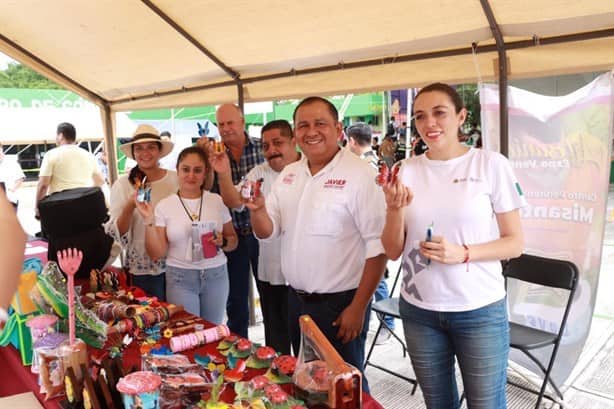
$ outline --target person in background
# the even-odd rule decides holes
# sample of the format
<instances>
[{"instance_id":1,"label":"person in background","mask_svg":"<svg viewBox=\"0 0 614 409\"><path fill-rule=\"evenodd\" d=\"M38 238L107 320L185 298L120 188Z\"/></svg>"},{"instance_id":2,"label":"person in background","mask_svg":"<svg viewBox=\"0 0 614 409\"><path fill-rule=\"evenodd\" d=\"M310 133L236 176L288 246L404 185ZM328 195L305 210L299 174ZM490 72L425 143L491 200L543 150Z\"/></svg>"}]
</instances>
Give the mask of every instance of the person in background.
<instances>
[{"instance_id":1,"label":"person in background","mask_svg":"<svg viewBox=\"0 0 614 409\"><path fill-rule=\"evenodd\" d=\"M0 143L0 187L4 188L7 198L11 202L15 209L17 209L19 196L18 191L25 178L25 175L18 161L17 160L13 160L7 157L4 152L2 143Z\"/></svg>"},{"instance_id":2,"label":"person in background","mask_svg":"<svg viewBox=\"0 0 614 409\"><path fill-rule=\"evenodd\" d=\"M386 135L384 136L389 136L392 138L396 138L397 134L397 129L396 118L393 116L391 116L386 129Z\"/></svg>"},{"instance_id":3,"label":"person in background","mask_svg":"<svg viewBox=\"0 0 614 409\"><path fill-rule=\"evenodd\" d=\"M26 235L21 226L11 203L2 189L0 189L0 235L2 246L2 251L0 251L0 280L2 284L0 287L0 333L9 317L7 312L10 302L17 288L19 281L23 263L26 239Z\"/></svg>"},{"instance_id":4,"label":"person in background","mask_svg":"<svg viewBox=\"0 0 614 409\"><path fill-rule=\"evenodd\" d=\"M270 346L282 354L290 354L290 338L288 326L288 288L281 269L281 240L275 240L270 242L260 243L257 275L256 280L259 292L264 324L266 345ZM284 120L275 120L266 124L262 129L262 148L266 162L255 166L247 175L246 180L251 182L262 180L262 192L266 197L270 193L273 183L282 170L288 165L300 159L300 155L296 149L296 144L290 124ZM230 208L238 211L244 208L245 200L241 198L240 191L242 185L235 186L232 181L230 167L227 156L223 153L212 153L211 162L218 176L220 191L226 205Z\"/></svg>"},{"instance_id":5,"label":"person in background","mask_svg":"<svg viewBox=\"0 0 614 409\"><path fill-rule=\"evenodd\" d=\"M396 145L391 136L387 135L382 142L381 146L379 151L381 159L390 167L395 163Z\"/></svg>"},{"instance_id":6,"label":"person in background","mask_svg":"<svg viewBox=\"0 0 614 409\"><path fill-rule=\"evenodd\" d=\"M370 302L384 271L386 262L380 239L383 223L385 201L381 189L372 181L373 169L348 150L340 148L338 144L342 129L337 110L331 102L321 97L309 97L300 102L294 112L295 136L303 155L302 159L286 166L276 180L267 198L258 197L246 204L250 211L254 232L261 241L281 238L281 255L282 271L290 286L289 297L289 324L293 350L298 351L300 342L299 316L308 313L344 360L362 371L364 360L364 350L370 312ZM368 382L363 377L363 390L368 391Z\"/></svg>"},{"instance_id":7,"label":"person in background","mask_svg":"<svg viewBox=\"0 0 614 409\"><path fill-rule=\"evenodd\" d=\"M231 331L243 337L248 337L249 313L249 306L250 266L255 275L258 270L258 263L259 251L258 242L253 235L249 213L231 211L234 227L239 239L236 249L228 253L228 271L230 283L230 292L227 305L228 325ZM250 138L245 131L245 123L243 114L237 105L225 104L218 107L216 114L217 126L230 163L233 184L238 185L256 165L264 162L260 141Z\"/></svg>"},{"instance_id":8,"label":"person in background","mask_svg":"<svg viewBox=\"0 0 614 409\"><path fill-rule=\"evenodd\" d=\"M164 256L154 260L150 258L146 251L145 244L145 233L146 227L140 213L136 210L135 197L138 188L145 184L146 188L151 188L150 195L150 204L153 208L164 198L175 193L178 188L177 173L173 171L162 169L159 165L159 159L172 152L173 144L169 141L162 140L157 130L151 125L142 124L138 126L131 140L121 145L120 149L127 157L136 161L136 166L131 169L130 173L119 178L113 185L111 189L111 196L110 219L106 226L107 233L126 250L126 262L133 285L143 289L147 294L155 296L162 300L166 300L166 281L165 276L166 266Z\"/></svg>"},{"instance_id":9,"label":"person in background","mask_svg":"<svg viewBox=\"0 0 614 409\"><path fill-rule=\"evenodd\" d=\"M382 240L387 256L393 260L403 255L404 277L402 281L400 308L409 355L428 408L459 408L459 401L455 373L455 358L460 366L468 408L506 408L506 374L509 346L509 328L501 260L519 256L523 248L523 238L519 210L526 202L508 160L499 153L467 147L458 140L458 131L467 114L460 97L453 88L445 84L435 83L422 88L415 98L413 106L417 131L429 147L426 154L404 160L396 183L384 186L387 208Z\"/></svg>"},{"instance_id":10,"label":"person in background","mask_svg":"<svg viewBox=\"0 0 614 409\"><path fill-rule=\"evenodd\" d=\"M173 141L172 134L168 131L160 131L160 136L163 141L168 141L173 143L173 150L169 154L165 156L160 158L160 168L175 171L176 167L178 153L186 146L178 146L178 141Z\"/></svg>"},{"instance_id":11,"label":"person in background","mask_svg":"<svg viewBox=\"0 0 614 409\"><path fill-rule=\"evenodd\" d=\"M375 178L378 170L379 161L377 155L371 148L370 143L372 136L371 129L367 124L359 122L349 126L346 131L349 141L350 150L371 166L374 170L373 178ZM386 316L384 320L387 328L384 328L379 334L375 344L380 345L386 343L391 337L391 332L395 327L394 318L390 316ZM379 301L390 297L390 295L386 279L389 276L388 269L386 269L384 276L380 281L374 295L375 300Z\"/></svg>"},{"instance_id":12,"label":"person in background","mask_svg":"<svg viewBox=\"0 0 614 409\"><path fill-rule=\"evenodd\" d=\"M424 140L419 136L421 135L415 135L414 139L412 143L412 156L417 156L421 155L427 151L428 150L428 146L424 143Z\"/></svg>"},{"instance_id":13,"label":"person in background","mask_svg":"<svg viewBox=\"0 0 614 409\"><path fill-rule=\"evenodd\" d=\"M105 182L105 183L109 183L108 171L107 158L104 146L105 145L104 141L101 146L101 148L95 155L100 172L102 175Z\"/></svg>"},{"instance_id":14,"label":"person in background","mask_svg":"<svg viewBox=\"0 0 614 409\"><path fill-rule=\"evenodd\" d=\"M64 122L58 125L56 135L56 141L57 147L50 150L44 156L39 173L39 177L36 194L36 217L39 218L38 203L47 195L64 190L83 187L102 186L105 180L99 169L94 155L78 146L76 142L76 130L72 124Z\"/></svg>"},{"instance_id":15,"label":"person in background","mask_svg":"<svg viewBox=\"0 0 614 409\"><path fill-rule=\"evenodd\" d=\"M209 164L206 151L198 147L187 147L178 156L177 171L179 182L179 190L159 202L155 208L149 203L135 200L135 204L144 221L146 228L145 245L150 259L157 260L166 256L167 269L166 274L167 300L172 303L183 305L187 311L215 324L223 324L225 315L225 307L229 291L229 282L227 268L227 259L223 251L231 251L236 248L238 240L232 225L232 219L220 196L205 190L204 185Z\"/></svg>"},{"instance_id":16,"label":"person in background","mask_svg":"<svg viewBox=\"0 0 614 409\"><path fill-rule=\"evenodd\" d=\"M372 147L371 145L373 152L375 152L379 157L379 152L380 148L379 139L378 137L373 137L372 140ZM371 130L373 129L371 128L373 127L369 126Z\"/></svg>"}]
</instances>

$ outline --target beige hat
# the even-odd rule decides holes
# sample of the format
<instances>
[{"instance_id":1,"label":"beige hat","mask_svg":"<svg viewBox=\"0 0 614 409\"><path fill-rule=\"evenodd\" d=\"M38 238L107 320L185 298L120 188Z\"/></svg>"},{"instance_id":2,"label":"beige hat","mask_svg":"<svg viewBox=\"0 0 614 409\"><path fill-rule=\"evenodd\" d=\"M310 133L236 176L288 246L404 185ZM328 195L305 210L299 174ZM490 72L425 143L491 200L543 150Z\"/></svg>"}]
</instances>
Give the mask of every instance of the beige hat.
<instances>
[{"instance_id":1,"label":"beige hat","mask_svg":"<svg viewBox=\"0 0 614 409\"><path fill-rule=\"evenodd\" d=\"M161 157L168 155L172 150L174 145L170 140L162 139L159 132L153 126L145 124L140 124L137 128L133 135L132 140L121 145L120 150L129 158L134 160L132 149L133 144L148 142L157 142L161 144Z\"/></svg>"}]
</instances>

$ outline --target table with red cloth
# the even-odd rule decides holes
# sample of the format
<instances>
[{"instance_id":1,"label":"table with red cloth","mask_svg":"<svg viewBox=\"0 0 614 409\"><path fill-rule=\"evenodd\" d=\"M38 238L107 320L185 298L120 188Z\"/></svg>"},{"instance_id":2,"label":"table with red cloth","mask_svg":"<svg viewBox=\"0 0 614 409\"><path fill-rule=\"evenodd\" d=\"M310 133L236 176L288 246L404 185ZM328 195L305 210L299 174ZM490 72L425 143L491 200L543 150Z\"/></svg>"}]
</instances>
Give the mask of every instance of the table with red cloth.
<instances>
[{"instance_id":1,"label":"table with red cloth","mask_svg":"<svg viewBox=\"0 0 614 409\"><path fill-rule=\"evenodd\" d=\"M45 408L61 408L60 402L63 398L45 400L45 395L40 393L40 387L38 383L38 375L31 372L29 366L23 366L21 360L19 352L11 344L6 347L0 347L0 368L2 368L3 380L0 384L0 396L7 396L32 391ZM141 362L141 356L138 342L133 342L123 353L122 363L125 369L136 367L140 368ZM44 264L47 260L47 242L38 240L27 243L23 258L38 257ZM218 342L214 342L195 349L181 352L193 361L194 355L218 354L217 347ZM368 394L363 391L363 409L384 409L381 405ZM231 403L234 398L234 391L231 383L225 387L220 399ZM264 373L265 369L252 369L248 368L243 379L247 380L257 375ZM189 320L197 317L184 311L174 315L172 320ZM88 347L90 355L101 351ZM159 342L168 346L168 339L162 338ZM205 322L205 327L211 327L214 325Z\"/></svg>"},{"instance_id":2,"label":"table with red cloth","mask_svg":"<svg viewBox=\"0 0 614 409\"><path fill-rule=\"evenodd\" d=\"M13 346L0 347L0 367L3 373L3 382L0 382L0 396L6 396L30 391L34 392L36 396L45 408L61 408L60 401L64 398L57 398L45 401L45 395L39 394L38 375L31 373L30 368L22 365L19 353ZM127 369L136 366L140 368L141 356L138 342L133 342L123 353L122 364ZM217 350L217 341L195 349L181 352L193 361L194 355L220 354ZM368 394L363 391L363 409L383 409L381 405ZM221 400L232 402L235 394L231 384L227 384L221 396ZM257 375L264 373L265 369L253 369L247 368L244 377L245 381ZM177 319L188 320L196 317L186 312L181 312L173 316L173 320ZM168 345L168 339L161 338L160 343ZM206 328L214 325L205 323ZM92 352L99 351L89 347Z\"/></svg>"}]
</instances>

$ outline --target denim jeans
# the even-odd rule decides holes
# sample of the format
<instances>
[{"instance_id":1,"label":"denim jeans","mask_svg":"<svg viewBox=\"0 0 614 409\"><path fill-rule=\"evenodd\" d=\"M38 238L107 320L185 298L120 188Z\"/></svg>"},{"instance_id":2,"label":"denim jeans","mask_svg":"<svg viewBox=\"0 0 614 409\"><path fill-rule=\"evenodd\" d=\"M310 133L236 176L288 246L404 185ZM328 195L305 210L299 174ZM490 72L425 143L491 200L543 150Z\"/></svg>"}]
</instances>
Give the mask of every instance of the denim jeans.
<instances>
[{"instance_id":1,"label":"denim jeans","mask_svg":"<svg viewBox=\"0 0 614 409\"><path fill-rule=\"evenodd\" d=\"M155 296L162 301L166 301L165 274L166 273L162 273L158 275L132 275L132 284L137 287L141 288L149 296Z\"/></svg>"},{"instance_id":2,"label":"denim jeans","mask_svg":"<svg viewBox=\"0 0 614 409\"><path fill-rule=\"evenodd\" d=\"M253 273L257 272L258 266L259 245L257 240L252 234L244 235L238 234L238 247L233 251L226 253L228 260L228 273L230 285L230 292L226 307L228 318L228 326L231 331L236 334L246 338L248 337L249 314L249 300L248 300L250 281L250 263Z\"/></svg>"},{"instance_id":3,"label":"denim jeans","mask_svg":"<svg viewBox=\"0 0 614 409\"><path fill-rule=\"evenodd\" d=\"M226 264L218 267L201 270L195 269L187 269L179 268L167 265L166 280L168 302L183 305L185 310L206 320L216 324L223 324L225 316L225 307L229 291L229 284Z\"/></svg>"},{"instance_id":4,"label":"denim jeans","mask_svg":"<svg viewBox=\"0 0 614 409\"><path fill-rule=\"evenodd\" d=\"M509 328L505 298L484 307L469 311L457 312L440 312L421 309L400 298L400 309L408 350L417 379L422 390L427 408L432 409L456 409L460 407L455 375L455 356L459 365L463 381L468 408L501 409L506 407L506 399L505 392L507 363L509 351Z\"/></svg>"},{"instance_id":5,"label":"denim jeans","mask_svg":"<svg viewBox=\"0 0 614 409\"><path fill-rule=\"evenodd\" d=\"M309 314L328 340L346 362L355 367L363 373L363 390L368 393L369 389L367 379L364 374L365 343L369 324L369 318L371 311L370 302L365 313L363 327L359 336L346 344L342 343L337 337L339 327L331 325L354 298L355 290L333 295L329 295L327 299L311 302L306 302L300 298L292 288L288 292L288 314L290 334L293 349L295 353L299 351L301 340L301 334L299 324L299 317L304 314Z\"/></svg>"}]
</instances>

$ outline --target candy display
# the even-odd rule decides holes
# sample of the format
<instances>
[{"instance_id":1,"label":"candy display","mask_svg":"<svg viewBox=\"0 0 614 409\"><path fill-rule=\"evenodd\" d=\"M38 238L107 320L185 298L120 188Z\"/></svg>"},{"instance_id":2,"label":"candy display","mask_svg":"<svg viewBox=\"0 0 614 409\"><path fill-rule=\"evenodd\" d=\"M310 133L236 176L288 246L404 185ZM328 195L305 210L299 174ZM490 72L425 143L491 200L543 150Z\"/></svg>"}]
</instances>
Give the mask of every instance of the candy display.
<instances>
[{"instance_id":1,"label":"candy display","mask_svg":"<svg viewBox=\"0 0 614 409\"><path fill-rule=\"evenodd\" d=\"M118 381L117 388L122 394L124 408L158 409L159 405L160 386L163 380L159 375L149 371L139 371L127 375Z\"/></svg>"},{"instance_id":2,"label":"candy display","mask_svg":"<svg viewBox=\"0 0 614 409\"><path fill-rule=\"evenodd\" d=\"M39 371L40 393L46 394L45 400L51 399L64 393L64 371L63 360L58 348L52 349L42 349L38 351L40 366Z\"/></svg>"},{"instance_id":3,"label":"candy display","mask_svg":"<svg viewBox=\"0 0 614 409\"><path fill-rule=\"evenodd\" d=\"M380 186L392 185L396 182L400 168L400 165L393 165L392 167L388 167L388 166L384 161L380 161L379 166L378 174L375 181Z\"/></svg>"},{"instance_id":4,"label":"candy display","mask_svg":"<svg viewBox=\"0 0 614 409\"><path fill-rule=\"evenodd\" d=\"M36 302L37 306L42 312L55 314L62 319L68 318L67 286L66 281L55 262L48 262L39 276L37 284L33 289L31 296ZM75 298L74 302L75 318L75 336L92 346L98 348L102 348L106 340L107 328L107 324L99 319L93 312L84 307L79 298Z\"/></svg>"},{"instance_id":5,"label":"candy display","mask_svg":"<svg viewBox=\"0 0 614 409\"><path fill-rule=\"evenodd\" d=\"M250 356L247 362L247 367L256 369L269 368L273 360L277 355L276 351L272 348L267 346L263 346L257 348Z\"/></svg>"},{"instance_id":6,"label":"candy display","mask_svg":"<svg viewBox=\"0 0 614 409\"><path fill-rule=\"evenodd\" d=\"M269 370L266 373L267 378L276 383L280 384L291 383L292 381L292 376L295 371L297 360L298 359L294 357L289 355L281 355L273 360Z\"/></svg>"},{"instance_id":7,"label":"candy display","mask_svg":"<svg viewBox=\"0 0 614 409\"><path fill-rule=\"evenodd\" d=\"M58 316L47 314L35 316L27 320L26 324L30 329L32 338L32 342L35 343L41 339L45 336L51 333L56 332L55 326L58 320Z\"/></svg>"},{"instance_id":8,"label":"candy display","mask_svg":"<svg viewBox=\"0 0 614 409\"><path fill-rule=\"evenodd\" d=\"M141 366L142 370L150 371L161 374L179 374L193 370L196 370L198 366L193 363L184 355L179 354L169 355L150 355L152 354L143 356Z\"/></svg>"},{"instance_id":9,"label":"candy display","mask_svg":"<svg viewBox=\"0 0 614 409\"><path fill-rule=\"evenodd\" d=\"M226 325L210 327L209 323L184 311L182 306L164 303L145 295L137 288L124 288L118 280L92 273L89 282L92 292L80 295L80 285L75 286L73 274L79 267L81 256L79 250L69 249L58 254L58 263L48 263L31 293L36 306L44 314L31 317L27 324L32 334L35 363L31 369L39 371L39 386L46 399L65 396L60 403L62 407L73 409L83 408L213 408L302 409L305 402L346 409L352 406L334 406L338 395L355 403L361 400L354 394L360 391L360 375L356 378L355 371L324 347L316 332L309 325L305 326L300 359L287 355L279 355L272 347L255 344L248 339L232 335Z\"/></svg>"},{"instance_id":10,"label":"candy display","mask_svg":"<svg viewBox=\"0 0 614 409\"><path fill-rule=\"evenodd\" d=\"M299 318L299 323L301 331L301 345L295 372L292 379L295 385L295 396L303 400L309 405L324 405L329 408L340 409L350 409L361 407L362 398L361 383L362 379L360 371L345 362L314 322L308 315L304 315Z\"/></svg>"},{"instance_id":11,"label":"candy display","mask_svg":"<svg viewBox=\"0 0 614 409\"><path fill-rule=\"evenodd\" d=\"M215 342L229 335L231 333L226 325L219 325L218 326L200 331L198 331L184 335L173 337L170 340L170 347L173 352L178 352L197 347L209 343Z\"/></svg>"},{"instance_id":12,"label":"candy display","mask_svg":"<svg viewBox=\"0 0 614 409\"><path fill-rule=\"evenodd\" d=\"M105 270L101 271L93 268L90 272L89 283L90 286L89 290L94 293L101 291L115 292L126 287L127 282L126 274L122 271L117 271Z\"/></svg>"}]
</instances>

